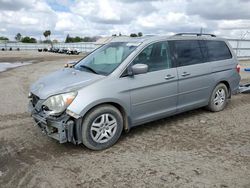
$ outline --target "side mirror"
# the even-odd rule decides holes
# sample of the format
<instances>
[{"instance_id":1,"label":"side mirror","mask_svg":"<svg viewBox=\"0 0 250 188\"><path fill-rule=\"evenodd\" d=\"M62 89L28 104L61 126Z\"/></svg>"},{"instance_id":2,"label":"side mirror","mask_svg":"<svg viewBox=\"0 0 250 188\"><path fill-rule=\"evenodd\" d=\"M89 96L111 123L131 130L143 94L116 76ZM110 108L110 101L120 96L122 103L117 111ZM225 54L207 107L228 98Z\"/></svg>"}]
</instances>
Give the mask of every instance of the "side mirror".
<instances>
[{"instance_id":1,"label":"side mirror","mask_svg":"<svg viewBox=\"0 0 250 188\"><path fill-rule=\"evenodd\" d=\"M148 72L148 65L144 64L136 64L132 66L130 70L131 70L132 75L143 74Z\"/></svg>"},{"instance_id":2,"label":"side mirror","mask_svg":"<svg viewBox=\"0 0 250 188\"><path fill-rule=\"evenodd\" d=\"M78 62L73 62L69 63L66 63L64 66L64 68L71 68Z\"/></svg>"}]
</instances>

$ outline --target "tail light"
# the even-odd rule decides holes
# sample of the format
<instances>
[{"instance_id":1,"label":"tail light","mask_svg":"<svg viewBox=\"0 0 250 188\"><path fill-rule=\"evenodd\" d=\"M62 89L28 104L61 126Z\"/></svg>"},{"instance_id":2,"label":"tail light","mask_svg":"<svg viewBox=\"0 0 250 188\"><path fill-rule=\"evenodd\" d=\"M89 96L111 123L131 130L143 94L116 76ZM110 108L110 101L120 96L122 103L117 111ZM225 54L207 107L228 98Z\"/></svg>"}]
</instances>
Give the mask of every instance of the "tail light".
<instances>
[{"instance_id":1,"label":"tail light","mask_svg":"<svg viewBox=\"0 0 250 188\"><path fill-rule=\"evenodd\" d=\"M239 74L240 72L240 68L241 68L239 64L236 66L236 69Z\"/></svg>"}]
</instances>

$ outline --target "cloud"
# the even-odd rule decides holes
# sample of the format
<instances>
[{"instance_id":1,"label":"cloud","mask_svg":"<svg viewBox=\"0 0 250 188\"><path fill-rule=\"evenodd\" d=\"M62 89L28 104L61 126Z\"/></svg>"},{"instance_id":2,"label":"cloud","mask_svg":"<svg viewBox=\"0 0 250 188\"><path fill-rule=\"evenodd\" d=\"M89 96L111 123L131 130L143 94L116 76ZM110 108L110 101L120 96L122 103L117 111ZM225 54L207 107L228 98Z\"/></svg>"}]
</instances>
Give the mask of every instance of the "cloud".
<instances>
[{"instance_id":1,"label":"cloud","mask_svg":"<svg viewBox=\"0 0 250 188\"><path fill-rule=\"evenodd\" d=\"M30 8L33 2L34 2L33 0L29 1L25 0L0 0L0 10L12 10L14 11L19 10L23 8Z\"/></svg>"},{"instance_id":2,"label":"cloud","mask_svg":"<svg viewBox=\"0 0 250 188\"><path fill-rule=\"evenodd\" d=\"M243 32L250 29L250 0L238 0L230 1L222 0L218 1L212 0L206 0L202 1L198 0L90 0L4 0L0 0L0 36L6 36L14 39L15 34L20 32L21 34L43 39L43 32L49 29L52 33L52 38L55 37L60 40L64 40L67 34L78 36L110 35L119 33L126 34L141 32L144 34L171 34L179 32L199 32L201 27L207 32L215 33L227 37L237 37Z\"/></svg>"},{"instance_id":3,"label":"cloud","mask_svg":"<svg viewBox=\"0 0 250 188\"><path fill-rule=\"evenodd\" d=\"M128 24L132 22L134 20L140 15L145 15L157 11L157 10L151 3L147 3L138 1L139 2L136 1L131 4L127 2L125 4L123 1L107 0L98 0L94 1L82 0L84 1L79 1L74 4L71 8L71 12L77 14L86 18L90 21L97 23L114 24Z\"/></svg>"},{"instance_id":4,"label":"cloud","mask_svg":"<svg viewBox=\"0 0 250 188\"><path fill-rule=\"evenodd\" d=\"M0 28L4 28L4 31L0 31L0 36L1 34L3 35L12 36L11 38L13 39L16 33L20 32L23 35L39 37L41 36L40 33L42 34L43 31L48 28L54 28L56 24L57 21L56 14L45 2L39 1L34 1L33 5L27 6L23 6L17 11L9 10L4 10L0 12Z\"/></svg>"},{"instance_id":5,"label":"cloud","mask_svg":"<svg viewBox=\"0 0 250 188\"><path fill-rule=\"evenodd\" d=\"M236 30L244 29L249 30L250 28L250 24L249 20L225 20L221 22L218 27L219 29L228 30L234 30L238 29Z\"/></svg>"},{"instance_id":6,"label":"cloud","mask_svg":"<svg viewBox=\"0 0 250 188\"><path fill-rule=\"evenodd\" d=\"M162 0L118 0L118 1L129 4L132 3L146 3L160 1Z\"/></svg>"},{"instance_id":7,"label":"cloud","mask_svg":"<svg viewBox=\"0 0 250 188\"><path fill-rule=\"evenodd\" d=\"M86 25L84 20L81 16L77 16L70 13L57 13L57 21L55 27L55 31L57 31L65 33L65 34L70 33L74 33L75 30L78 33L83 30L86 29Z\"/></svg>"},{"instance_id":8,"label":"cloud","mask_svg":"<svg viewBox=\"0 0 250 188\"><path fill-rule=\"evenodd\" d=\"M230 0L232 1L224 0L219 0L221 1L215 0L204 0L202 1L198 0L192 0L187 5L187 14L190 15L198 15L206 19L219 20L224 20L245 19L250 19L250 1L248 0Z\"/></svg>"}]
</instances>

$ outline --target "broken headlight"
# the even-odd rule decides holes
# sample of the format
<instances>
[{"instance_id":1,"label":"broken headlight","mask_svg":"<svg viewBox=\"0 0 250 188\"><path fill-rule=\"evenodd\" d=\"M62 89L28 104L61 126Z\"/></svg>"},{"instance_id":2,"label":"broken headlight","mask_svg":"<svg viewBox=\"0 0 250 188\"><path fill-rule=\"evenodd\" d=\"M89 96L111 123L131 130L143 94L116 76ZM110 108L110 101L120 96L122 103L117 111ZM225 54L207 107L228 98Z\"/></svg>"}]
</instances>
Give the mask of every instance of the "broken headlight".
<instances>
[{"instance_id":1,"label":"broken headlight","mask_svg":"<svg viewBox=\"0 0 250 188\"><path fill-rule=\"evenodd\" d=\"M43 109L47 114L52 115L58 115L64 111L73 101L77 95L77 92L68 92L70 93L66 93L53 96L49 97L43 104Z\"/></svg>"}]
</instances>

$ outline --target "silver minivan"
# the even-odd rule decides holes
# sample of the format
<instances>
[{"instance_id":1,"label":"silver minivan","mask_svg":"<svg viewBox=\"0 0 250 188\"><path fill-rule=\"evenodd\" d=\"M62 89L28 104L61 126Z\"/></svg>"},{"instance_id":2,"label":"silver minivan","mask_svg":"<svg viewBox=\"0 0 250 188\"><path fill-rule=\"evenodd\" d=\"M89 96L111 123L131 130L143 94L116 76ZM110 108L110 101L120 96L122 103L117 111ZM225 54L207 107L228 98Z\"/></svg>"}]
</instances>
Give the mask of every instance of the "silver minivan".
<instances>
[{"instance_id":1,"label":"silver minivan","mask_svg":"<svg viewBox=\"0 0 250 188\"><path fill-rule=\"evenodd\" d=\"M79 61L46 76L40 79L31 86L29 95L30 101L29 108L33 118L44 133L62 143L69 142L76 144L83 144L87 147L94 150L101 150L109 147L116 143L123 130L127 131L132 127L162 118L186 111L206 106L208 110L215 112L223 110L232 94L235 94L238 90L240 79L238 62L236 56L227 41L212 35L183 33L168 37L143 37L139 38L121 37L115 38L110 42L100 47Z\"/></svg>"}]
</instances>

